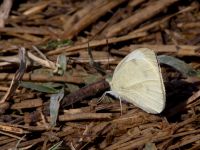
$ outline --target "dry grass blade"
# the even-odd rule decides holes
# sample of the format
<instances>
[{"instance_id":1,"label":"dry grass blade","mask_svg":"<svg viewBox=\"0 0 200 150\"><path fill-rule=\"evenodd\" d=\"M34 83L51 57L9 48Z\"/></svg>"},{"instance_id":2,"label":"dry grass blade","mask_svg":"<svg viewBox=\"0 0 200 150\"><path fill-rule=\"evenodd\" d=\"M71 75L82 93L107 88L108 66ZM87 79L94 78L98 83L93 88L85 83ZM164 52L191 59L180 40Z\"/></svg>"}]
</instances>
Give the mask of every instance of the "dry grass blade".
<instances>
[{"instance_id":1,"label":"dry grass blade","mask_svg":"<svg viewBox=\"0 0 200 150\"><path fill-rule=\"evenodd\" d=\"M16 72L14 77L13 78L11 83L10 86L9 90L7 92L1 100L0 103L1 104L8 100L10 97L14 95L14 93L18 87L19 86L19 82L20 82L23 76L26 69L26 50L24 48L20 48L19 51L19 56L20 64L19 68Z\"/></svg>"}]
</instances>

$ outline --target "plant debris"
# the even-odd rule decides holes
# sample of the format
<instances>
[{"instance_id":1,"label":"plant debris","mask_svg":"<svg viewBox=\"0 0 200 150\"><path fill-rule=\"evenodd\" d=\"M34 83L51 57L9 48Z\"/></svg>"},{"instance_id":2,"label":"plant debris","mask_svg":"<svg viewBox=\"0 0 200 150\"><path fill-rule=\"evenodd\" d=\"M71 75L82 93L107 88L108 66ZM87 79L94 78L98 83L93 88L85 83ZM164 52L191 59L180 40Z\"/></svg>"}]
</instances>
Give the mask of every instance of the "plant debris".
<instances>
[{"instance_id":1,"label":"plant debris","mask_svg":"<svg viewBox=\"0 0 200 150\"><path fill-rule=\"evenodd\" d=\"M49 149L96 150L130 150L134 149L149 150L170 150L177 149L196 150L200 149L200 59L200 29L200 3L196 0L185 1L175 0L117 0L113 1L107 0L87 0L81 1L43 0L21 1L3 0L0 7L0 31L1 35L0 48L0 125L0 149L40 149L44 150ZM149 48L154 50L157 54L160 62L166 90L167 101L165 110L159 115L149 114L131 104L122 102L110 96L106 96L99 101L104 92L108 91L110 87L107 81L122 58L137 48Z\"/></svg>"}]
</instances>

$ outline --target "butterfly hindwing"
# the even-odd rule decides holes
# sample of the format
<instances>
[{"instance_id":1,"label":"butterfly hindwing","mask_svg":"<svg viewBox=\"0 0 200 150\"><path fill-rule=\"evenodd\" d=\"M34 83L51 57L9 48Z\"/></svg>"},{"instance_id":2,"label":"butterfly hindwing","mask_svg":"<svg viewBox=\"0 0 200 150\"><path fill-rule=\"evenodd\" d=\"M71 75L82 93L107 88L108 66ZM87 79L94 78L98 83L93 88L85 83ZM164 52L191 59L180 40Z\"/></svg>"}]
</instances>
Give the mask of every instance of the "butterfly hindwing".
<instances>
[{"instance_id":1,"label":"butterfly hindwing","mask_svg":"<svg viewBox=\"0 0 200 150\"><path fill-rule=\"evenodd\" d=\"M151 50L146 48L142 48L132 52L123 59L116 68L113 77L111 84L111 89L116 92L125 100L126 100L131 103L150 113L159 113L164 109L165 103L165 91L159 66L158 65L155 53Z\"/></svg>"}]
</instances>

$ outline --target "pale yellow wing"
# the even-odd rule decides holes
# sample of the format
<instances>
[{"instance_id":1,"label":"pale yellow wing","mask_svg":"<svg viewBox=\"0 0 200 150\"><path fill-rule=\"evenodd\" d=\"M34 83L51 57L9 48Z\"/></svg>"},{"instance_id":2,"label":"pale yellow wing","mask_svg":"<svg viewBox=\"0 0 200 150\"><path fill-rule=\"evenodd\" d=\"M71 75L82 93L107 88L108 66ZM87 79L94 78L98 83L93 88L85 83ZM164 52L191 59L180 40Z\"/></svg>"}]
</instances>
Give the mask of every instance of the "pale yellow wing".
<instances>
[{"instance_id":1,"label":"pale yellow wing","mask_svg":"<svg viewBox=\"0 0 200 150\"><path fill-rule=\"evenodd\" d=\"M152 113L154 114L159 113L164 109L165 105L165 90L162 78L160 71L159 65L158 65L155 53L151 50L146 48L142 48L134 51L125 57L119 64L115 69L111 83L111 90L117 93L125 100L139 107L147 112Z\"/></svg>"}]
</instances>

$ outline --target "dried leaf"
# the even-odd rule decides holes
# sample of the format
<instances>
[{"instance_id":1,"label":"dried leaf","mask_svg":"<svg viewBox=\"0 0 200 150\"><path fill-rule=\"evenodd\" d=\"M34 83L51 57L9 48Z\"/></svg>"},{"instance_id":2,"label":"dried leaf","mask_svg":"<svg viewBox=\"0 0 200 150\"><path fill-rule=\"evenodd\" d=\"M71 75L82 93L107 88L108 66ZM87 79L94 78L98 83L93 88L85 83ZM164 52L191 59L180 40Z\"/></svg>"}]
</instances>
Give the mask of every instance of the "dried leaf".
<instances>
[{"instance_id":1,"label":"dried leaf","mask_svg":"<svg viewBox=\"0 0 200 150\"><path fill-rule=\"evenodd\" d=\"M48 77L52 77L53 75L52 69L42 68L38 68L40 69L36 69L31 72L31 75L44 75Z\"/></svg>"},{"instance_id":2,"label":"dried leaf","mask_svg":"<svg viewBox=\"0 0 200 150\"><path fill-rule=\"evenodd\" d=\"M26 59L25 54L26 52L25 47L24 49L23 47L19 49L19 56L20 64L19 68L16 72L13 78L8 91L7 92L1 100L0 102L1 104L8 100L10 98L11 98L14 93L18 87L19 86L19 82L21 81L23 76L26 69Z\"/></svg>"},{"instance_id":3,"label":"dried leaf","mask_svg":"<svg viewBox=\"0 0 200 150\"><path fill-rule=\"evenodd\" d=\"M39 83L27 82L21 82L20 85L22 87L27 88L38 91L48 93L57 93L60 91L54 88L54 87L49 84L41 83L43 84Z\"/></svg>"},{"instance_id":4,"label":"dried leaf","mask_svg":"<svg viewBox=\"0 0 200 150\"><path fill-rule=\"evenodd\" d=\"M62 88L58 94L52 94L50 98L50 123L52 127L56 126L56 123L59 109L60 103L60 102L64 96L64 88Z\"/></svg>"},{"instance_id":5,"label":"dried leaf","mask_svg":"<svg viewBox=\"0 0 200 150\"><path fill-rule=\"evenodd\" d=\"M57 59L57 64L56 62L57 66L57 69L53 72L55 72L60 75L63 75L65 73L68 59L67 59L65 55L59 55Z\"/></svg>"},{"instance_id":6,"label":"dried leaf","mask_svg":"<svg viewBox=\"0 0 200 150\"><path fill-rule=\"evenodd\" d=\"M162 55L158 56L158 61L163 64L165 64L175 69L180 72L185 76L193 76L197 75L197 72L191 67L183 61L177 58L170 56L165 55Z\"/></svg>"}]
</instances>

